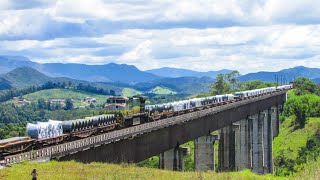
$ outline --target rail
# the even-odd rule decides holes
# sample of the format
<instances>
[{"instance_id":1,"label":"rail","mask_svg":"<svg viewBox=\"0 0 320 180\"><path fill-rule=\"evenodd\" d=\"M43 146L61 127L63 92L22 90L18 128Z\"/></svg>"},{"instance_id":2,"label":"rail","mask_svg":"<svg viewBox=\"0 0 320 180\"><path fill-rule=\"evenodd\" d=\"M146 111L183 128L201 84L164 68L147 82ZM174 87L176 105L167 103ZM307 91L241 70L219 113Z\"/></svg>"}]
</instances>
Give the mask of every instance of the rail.
<instances>
[{"instance_id":1,"label":"rail","mask_svg":"<svg viewBox=\"0 0 320 180\"><path fill-rule=\"evenodd\" d=\"M206 116L214 114L236 107L252 103L253 102L266 99L275 96L285 93L287 91L281 91L268 94L262 96L254 97L248 99L222 105L211 108L189 113L176 116L169 118L147 123L123 129L106 133L99 135L86 138L48 147L43 148L38 150L33 150L26 152L14 155L4 157L4 162L1 162L5 165L15 164L23 161L27 161L40 159L47 158L56 158L75 153L79 151L83 151L91 148L100 146L104 144L107 144L129 138L146 133L171 126L200 118Z\"/></svg>"}]
</instances>

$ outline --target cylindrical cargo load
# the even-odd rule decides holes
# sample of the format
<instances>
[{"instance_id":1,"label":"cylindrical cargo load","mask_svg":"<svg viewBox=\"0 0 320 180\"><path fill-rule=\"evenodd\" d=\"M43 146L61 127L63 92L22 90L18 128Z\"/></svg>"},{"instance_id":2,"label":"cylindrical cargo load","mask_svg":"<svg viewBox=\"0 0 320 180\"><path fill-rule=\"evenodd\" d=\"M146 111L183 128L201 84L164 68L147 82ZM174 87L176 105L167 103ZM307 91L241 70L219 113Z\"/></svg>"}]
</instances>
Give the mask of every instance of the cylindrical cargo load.
<instances>
[{"instance_id":1,"label":"cylindrical cargo load","mask_svg":"<svg viewBox=\"0 0 320 180\"><path fill-rule=\"evenodd\" d=\"M76 121L78 125L78 129L79 131L82 130L83 126L83 121L82 123L81 119L77 119Z\"/></svg>"},{"instance_id":2,"label":"cylindrical cargo load","mask_svg":"<svg viewBox=\"0 0 320 180\"><path fill-rule=\"evenodd\" d=\"M72 120L70 121L63 121L62 124L62 128L64 133L67 133L72 131L73 129L74 131L75 126Z\"/></svg>"},{"instance_id":3,"label":"cylindrical cargo load","mask_svg":"<svg viewBox=\"0 0 320 180\"><path fill-rule=\"evenodd\" d=\"M40 134L39 130L39 126L35 124L28 123L26 128L27 132L27 135L33 139L38 139L39 137L39 132Z\"/></svg>"},{"instance_id":4,"label":"cylindrical cargo load","mask_svg":"<svg viewBox=\"0 0 320 180\"><path fill-rule=\"evenodd\" d=\"M109 121L109 120L108 116L100 116L100 117L102 120L103 124L107 124Z\"/></svg>"},{"instance_id":5,"label":"cylindrical cargo load","mask_svg":"<svg viewBox=\"0 0 320 180\"><path fill-rule=\"evenodd\" d=\"M89 118L87 122L88 128L90 128L94 125L92 123L93 121L91 117L90 120Z\"/></svg>"},{"instance_id":6,"label":"cylindrical cargo load","mask_svg":"<svg viewBox=\"0 0 320 180\"><path fill-rule=\"evenodd\" d=\"M102 125L106 124L105 123L105 119L101 116L98 116L94 118L98 119L99 123L99 126Z\"/></svg>"},{"instance_id":7,"label":"cylindrical cargo load","mask_svg":"<svg viewBox=\"0 0 320 180\"><path fill-rule=\"evenodd\" d=\"M80 130L83 130L85 127L85 121L81 119L79 121L80 126Z\"/></svg>"},{"instance_id":8,"label":"cylindrical cargo load","mask_svg":"<svg viewBox=\"0 0 320 180\"><path fill-rule=\"evenodd\" d=\"M74 131L79 131L81 127L79 126L81 126L79 121L77 120L74 121L75 125Z\"/></svg>"},{"instance_id":9,"label":"cylindrical cargo load","mask_svg":"<svg viewBox=\"0 0 320 180\"><path fill-rule=\"evenodd\" d=\"M49 123L53 124L52 125L53 138L54 137L59 136L63 134L63 131L62 122L60 121L49 120Z\"/></svg>"},{"instance_id":10,"label":"cylindrical cargo load","mask_svg":"<svg viewBox=\"0 0 320 180\"><path fill-rule=\"evenodd\" d=\"M112 120L111 119L108 115L106 116L105 116L102 118L106 120L103 121L107 124L110 124Z\"/></svg>"},{"instance_id":11,"label":"cylindrical cargo load","mask_svg":"<svg viewBox=\"0 0 320 180\"><path fill-rule=\"evenodd\" d=\"M53 137L53 127L51 123L47 122L46 121L47 131L47 138L49 138Z\"/></svg>"},{"instance_id":12,"label":"cylindrical cargo load","mask_svg":"<svg viewBox=\"0 0 320 180\"><path fill-rule=\"evenodd\" d=\"M92 126L92 118L91 118L87 120L87 128L91 128Z\"/></svg>"},{"instance_id":13,"label":"cylindrical cargo load","mask_svg":"<svg viewBox=\"0 0 320 180\"><path fill-rule=\"evenodd\" d=\"M108 118L111 123L114 123L115 121L115 115L114 114L110 114L109 113Z\"/></svg>"},{"instance_id":14,"label":"cylindrical cargo load","mask_svg":"<svg viewBox=\"0 0 320 180\"><path fill-rule=\"evenodd\" d=\"M99 117L98 118L99 125L103 125L104 123L104 122L103 118Z\"/></svg>"},{"instance_id":15,"label":"cylindrical cargo load","mask_svg":"<svg viewBox=\"0 0 320 180\"><path fill-rule=\"evenodd\" d=\"M85 118L85 119L87 122L87 128L91 128L93 125L93 119L96 117L88 117L90 118Z\"/></svg>"},{"instance_id":16,"label":"cylindrical cargo load","mask_svg":"<svg viewBox=\"0 0 320 180\"><path fill-rule=\"evenodd\" d=\"M83 129L87 129L89 126L88 122L90 121L86 119L81 120L83 121Z\"/></svg>"},{"instance_id":17,"label":"cylindrical cargo load","mask_svg":"<svg viewBox=\"0 0 320 180\"><path fill-rule=\"evenodd\" d=\"M40 131L39 135L39 139L44 139L49 137L49 133L48 124L47 122L37 122L37 124L39 127Z\"/></svg>"}]
</instances>

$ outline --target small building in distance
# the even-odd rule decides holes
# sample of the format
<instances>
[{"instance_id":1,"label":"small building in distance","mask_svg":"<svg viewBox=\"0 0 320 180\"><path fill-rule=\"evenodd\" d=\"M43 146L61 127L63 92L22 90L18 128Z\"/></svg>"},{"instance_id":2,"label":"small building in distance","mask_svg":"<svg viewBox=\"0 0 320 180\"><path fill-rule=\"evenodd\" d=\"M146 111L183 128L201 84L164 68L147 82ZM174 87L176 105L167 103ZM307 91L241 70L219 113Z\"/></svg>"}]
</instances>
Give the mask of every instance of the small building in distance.
<instances>
[{"instance_id":1,"label":"small building in distance","mask_svg":"<svg viewBox=\"0 0 320 180\"><path fill-rule=\"evenodd\" d=\"M16 103L21 104L26 104L31 102L32 100L32 98L25 98L19 97L15 97L13 98Z\"/></svg>"},{"instance_id":2,"label":"small building in distance","mask_svg":"<svg viewBox=\"0 0 320 180\"><path fill-rule=\"evenodd\" d=\"M48 101L52 104L58 104L62 106L60 107L65 107L66 103L65 105L66 99L67 98L49 98Z\"/></svg>"},{"instance_id":3,"label":"small building in distance","mask_svg":"<svg viewBox=\"0 0 320 180\"><path fill-rule=\"evenodd\" d=\"M90 104L92 103L96 103L96 98L88 97L87 97L83 99L83 102Z\"/></svg>"}]
</instances>

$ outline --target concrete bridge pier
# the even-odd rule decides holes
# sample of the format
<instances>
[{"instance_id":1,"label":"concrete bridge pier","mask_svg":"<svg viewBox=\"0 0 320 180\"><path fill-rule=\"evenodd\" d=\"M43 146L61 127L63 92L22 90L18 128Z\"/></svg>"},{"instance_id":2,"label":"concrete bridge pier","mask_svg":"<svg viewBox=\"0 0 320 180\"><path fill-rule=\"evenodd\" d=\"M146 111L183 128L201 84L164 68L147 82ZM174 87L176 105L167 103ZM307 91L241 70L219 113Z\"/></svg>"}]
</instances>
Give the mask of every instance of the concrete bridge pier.
<instances>
[{"instance_id":1,"label":"concrete bridge pier","mask_svg":"<svg viewBox=\"0 0 320 180\"><path fill-rule=\"evenodd\" d=\"M270 108L266 111L267 115L267 118L264 118L263 135L264 156L264 173L273 173L273 158L272 154L273 150L273 141L272 122L272 117L271 119L272 113L272 108Z\"/></svg>"},{"instance_id":2,"label":"concrete bridge pier","mask_svg":"<svg viewBox=\"0 0 320 180\"><path fill-rule=\"evenodd\" d=\"M250 117L253 119L252 134L253 132L252 139L253 137L252 152L252 171L256 173L262 174L264 172L263 167L263 121L264 123L263 119L265 118L266 114L262 112L259 113Z\"/></svg>"},{"instance_id":3,"label":"concrete bridge pier","mask_svg":"<svg viewBox=\"0 0 320 180\"><path fill-rule=\"evenodd\" d=\"M218 149L219 154L218 163L218 171L224 172L227 171L233 171L235 168L235 137L234 128L232 124L221 129L220 130L219 151Z\"/></svg>"},{"instance_id":4,"label":"concrete bridge pier","mask_svg":"<svg viewBox=\"0 0 320 180\"><path fill-rule=\"evenodd\" d=\"M239 170L240 164L241 163L240 158L240 148L241 144L240 140L239 136L240 138L240 123L238 122L239 123L235 123L233 124L234 136L234 142L235 140L234 149L235 152L234 157L234 170L237 171Z\"/></svg>"},{"instance_id":5,"label":"concrete bridge pier","mask_svg":"<svg viewBox=\"0 0 320 180\"><path fill-rule=\"evenodd\" d=\"M188 148L176 146L175 148L171 149L160 154L159 159L159 168L162 169L177 171L183 171L184 169L184 164L183 157L188 154L190 153L190 149Z\"/></svg>"},{"instance_id":6,"label":"concrete bridge pier","mask_svg":"<svg viewBox=\"0 0 320 180\"><path fill-rule=\"evenodd\" d=\"M214 144L216 140L219 140L219 135L213 135L209 134L211 135L200 137L194 140L194 163L195 171L204 171L215 170L215 161Z\"/></svg>"},{"instance_id":7,"label":"concrete bridge pier","mask_svg":"<svg viewBox=\"0 0 320 180\"><path fill-rule=\"evenodd\" d=\"M278 136L280 129L280 121L279 117L280 111L280 107L278 106L275 106L271 107L271 113L270 111L271 117L270 116L272 124L273 138Z\"/></svg>"},{"instance_id":8,"label":"concrete bridge pier","mask_svg":"<svg viewBox=\"0 0 320 180\"><path fill-rule=\"evenodd\" d=\"M245 119L240 120L240 133L239 131L238 141L240 145L239 152L240 150L240 154L238 158L239 159L239 163L237 167L237 170L240 171L244 169L251 169L252 167L252 155L251 157L252 152L251 149L252 151L251 145L252 147L252 134L251 136L252 130L252 119L247 118Z\"/></svg>"}]
</instances>

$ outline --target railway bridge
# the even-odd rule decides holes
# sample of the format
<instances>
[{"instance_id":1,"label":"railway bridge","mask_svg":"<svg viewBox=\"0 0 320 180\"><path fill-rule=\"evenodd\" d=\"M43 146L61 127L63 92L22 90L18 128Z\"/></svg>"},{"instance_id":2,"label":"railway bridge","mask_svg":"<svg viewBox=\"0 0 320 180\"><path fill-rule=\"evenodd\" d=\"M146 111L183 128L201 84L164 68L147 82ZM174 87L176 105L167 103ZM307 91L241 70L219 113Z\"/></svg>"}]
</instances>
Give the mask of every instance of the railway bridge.
<instances>
[{"instance_id":1,"label":"railway bridge","mask_svg":"<svg viewBox=\"0 0 320 180\"><path fill-rule=\"evenodd\" d=\"M217 170L220 171L235 171L245 169L250 169L254 172L262 174L267 173L273 173L272 143L274 137L278 135L279 131L279 113L287 96L287 92L285 90L248 98L243 100L225 104L208 109L193 112L153 122L147 123L78 140L40 149L9 156L5 156L5 164L11 164L18 163L25 160L38 161L54 159L63 160L74 160L86 163L95 162L104 162L119 163L123 162L136 163L156 155L160 157L159 167L165 169L183 171L183 157L189 150L180 146L189 141L194 141L195 145L194 151L195 169L197 171ZM214 142L219 142L218 152L214 152ZM214 158L218 156L218 167L214 166ZM211 133L215 131L220 133L216 134Z\"/></svg>"}]
</instances>

